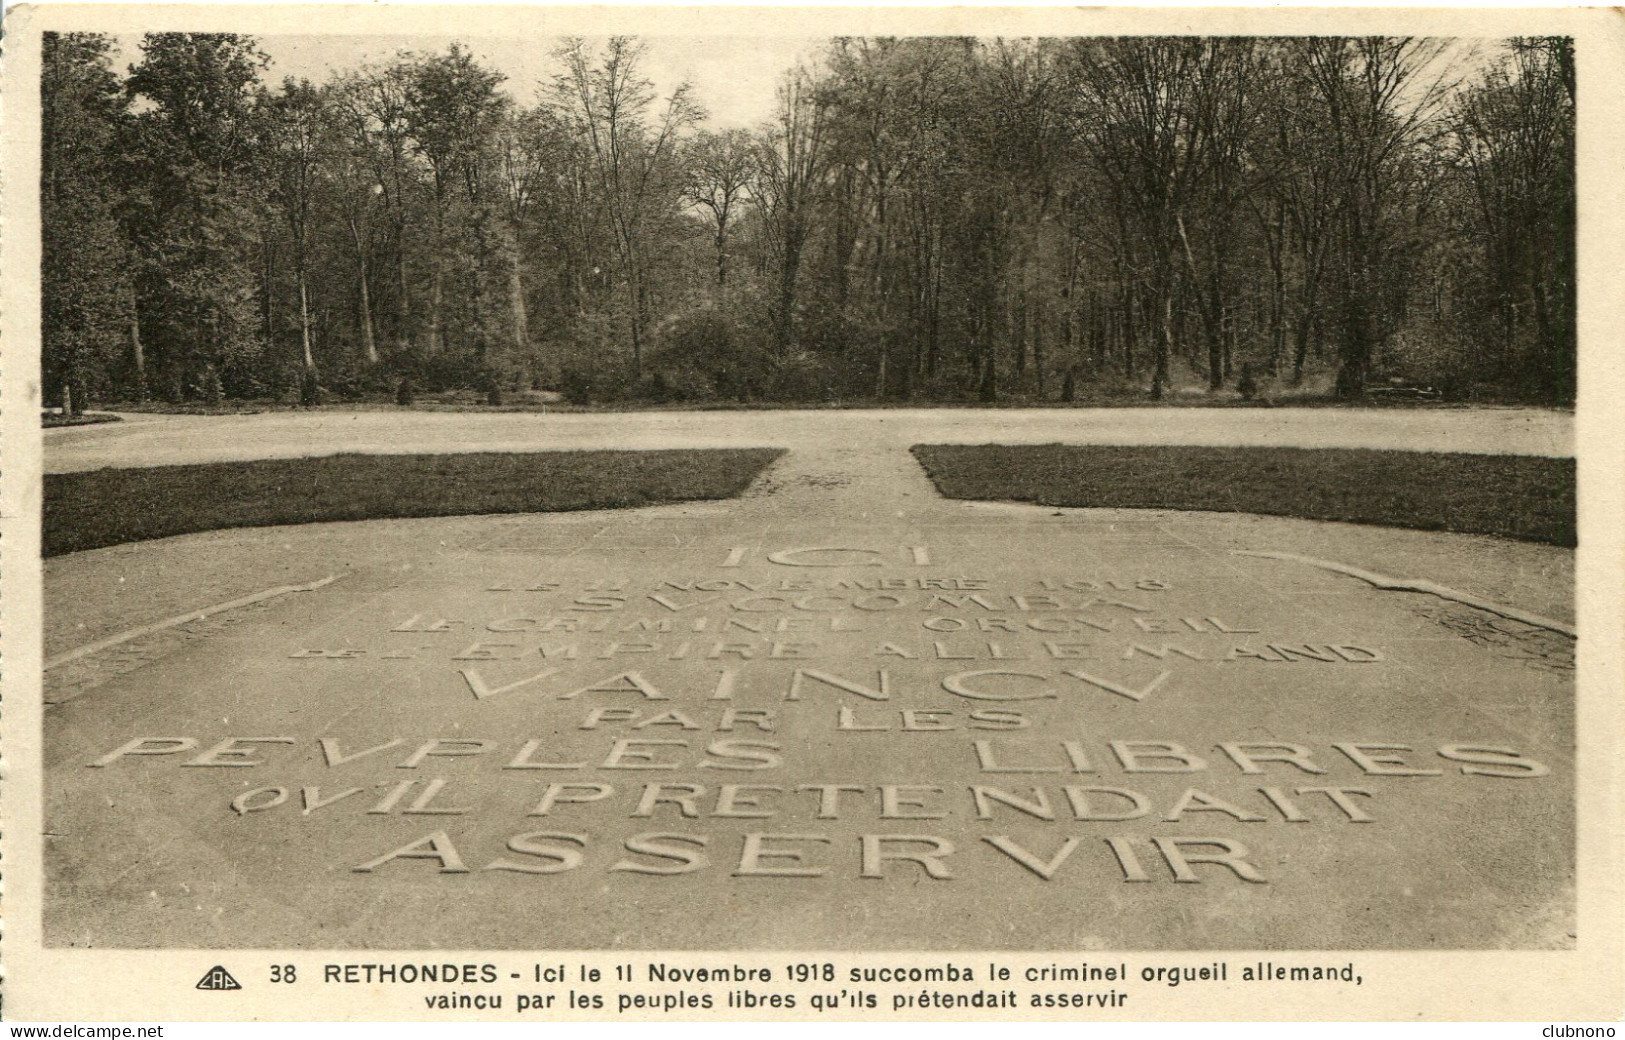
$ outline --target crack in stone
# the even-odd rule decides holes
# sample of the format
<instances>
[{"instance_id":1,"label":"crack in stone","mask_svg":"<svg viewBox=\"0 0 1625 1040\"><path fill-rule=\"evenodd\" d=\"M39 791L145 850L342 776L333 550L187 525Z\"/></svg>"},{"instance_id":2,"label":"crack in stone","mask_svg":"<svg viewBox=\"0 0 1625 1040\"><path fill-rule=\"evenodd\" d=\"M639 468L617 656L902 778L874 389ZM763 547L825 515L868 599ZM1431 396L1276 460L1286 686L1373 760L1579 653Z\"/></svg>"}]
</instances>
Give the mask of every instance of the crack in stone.
<instances>
[{"instance_id":1,"label":"crack in stone","mask_svg":"<svg viewBox=\"0 0 1625 1040\"><path fill-rule=\"evenodd\" d=\"M291 593L316 591L340 579L341 575L330 575L322 579L302 585L279 586L226 602L209 606L118 634L99 641L64 652L45 661L43 667L47 671L80 659L165 630L202 621L214 615L278 598Z\"/></svg>"},{"instance_id":2,"label":"crack in stone","mask_svg":"<svg viewBox=\"0 0 1625 1040\"><path fill-rule=\"evenodd\" d=\"M1474 613L1433 605L1419 605L1415 610L1419 616L1439 624L1477 645L1485 648L1504 658L1516 660L1533 669L1549 672L1572 672L1575 668L1575 646L1573 640L1555 632L1510 619L1482 613Z\"/></svg>"},{"instance_id":3,"label":"crack in stone","mask_svg":"<svg viewBox=\"0 0 1625 1040\"><path fill-rule=\"evenodd\" d=\"M1494 603L1428 580L1395 578L1343 564L1290 553L1266 551L1232 550L1232 555L1274 559L1299 563L1361 579L1379 590L1411 592L1432 595L1533 626L1576 638L1577 632L1572 626L1516 608Z\"/></svg>"}]
</instances>

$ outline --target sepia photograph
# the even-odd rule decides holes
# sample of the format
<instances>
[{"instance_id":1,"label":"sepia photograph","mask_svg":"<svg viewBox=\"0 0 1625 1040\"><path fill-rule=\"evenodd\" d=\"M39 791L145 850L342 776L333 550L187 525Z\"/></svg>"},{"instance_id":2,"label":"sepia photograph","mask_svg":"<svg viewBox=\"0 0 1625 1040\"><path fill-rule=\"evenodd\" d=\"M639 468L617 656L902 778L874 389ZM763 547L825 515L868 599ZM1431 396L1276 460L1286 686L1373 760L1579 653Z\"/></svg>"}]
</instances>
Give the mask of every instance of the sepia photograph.
<instances>
[{"instance_id":1,"label":"sepia photograph","mask_svg":"<svg viewBox=\"0 0 1625 1040\"><path fill-rule=\"evenodd\" d=\"M1586 107L1605 94L1621 41L1582 18L1374 20L1375 32L1258 12L1186 30L1168 16L790 17L643 18L387 11L300 20L242 8L151 29L134 9L62 8L7 38L8 74L39 93L32 123L7 119L7 249L25 188L37 183L36 315L8 277L6 365L32 368L7 423L37 423L28 540L4 536L39 588L29 645L6 618L6 751L38 802L7 805L6 863L24 840L39 893L24 929L45 956L187 953L186 992L291 984L408 989L432 1011L511 1011L596 956L651 953L582 1012L806 1010L799 984L881 997L893 1014L1119 1016L1132 996L1352 993L1391 953L1588 959L1618 947L1618 920L1581 913L1583 870L1617 870L1617 747L1617 703L1584 728L1585 692L1617 675L1617 606L1617 560L1576 554L1617 545L1617 517L1580 514L1619 453L1584 436L1593 379L1617 377L1618 328L1586 323L1581 289L1618 299L1618 273L1583 263ZM269 974L246 951L290 951Z\"/></svg>"}]
</instances>

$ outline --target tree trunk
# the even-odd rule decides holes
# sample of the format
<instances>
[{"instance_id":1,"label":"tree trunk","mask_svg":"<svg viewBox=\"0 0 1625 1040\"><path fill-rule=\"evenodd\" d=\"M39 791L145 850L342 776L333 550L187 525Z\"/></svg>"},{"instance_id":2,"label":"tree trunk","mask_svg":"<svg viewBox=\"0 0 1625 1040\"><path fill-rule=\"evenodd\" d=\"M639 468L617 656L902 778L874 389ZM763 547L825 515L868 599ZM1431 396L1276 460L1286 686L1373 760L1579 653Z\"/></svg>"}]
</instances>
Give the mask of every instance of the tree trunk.
<instances>
[{"instance_id":1,"label":"tree trunk","mask_svg":"<svg viewBox=\"0 0 1625 1040\"><path fill-rule=\"evenodd\" d=\"M1176 226L1183 251L1189 282L1189 292L1194 297L1201 316L1208 357L1208 383L1210 392L1218 390L1223 383L1223 349L1218 327L1218 320L1214 310L1222 305L1219 299L1217 257L1209 273L1208 285L1211 295L1205 293L1182 216L1176 215ZM1185 313L1182 307L1180 319L1183 323Z\"/></svg>"},{"instance_id":2,"label":"tree trunk","mask_svg":"<svg viewBox=\"0 0 1625 1040\"><path fill-rule=\"evenodd\" d=\"M1072 356L1076 334L1076 309L1072 296L1075 279L1069 275L1069 285L1062 290L1061 347L1064 356Z\"/></svg>"},{"instance_id":3,"label":"tree trunk","mask_svg":"<svg viewBox=\"0 0 1625 1040\"><path fill-rule=\"evenodd\" d=\"M366 257L356 220L350 218L349 222L357 258L360 301L361 332L366 360L369 365L376 365L379 361L374 332Z\"/></svg>"},{"instance_id":4,"label":"tree trunk","mask_svg":"<svg viewBox=\"0 0 1625 1040\"><path fill-rule=\"evenodd\" d=\"M397 311L397 323L395 339L397 349L404 352L412 340L411 323L410 290L405 245L404 222L400 222L396 229L398 288Z\"/></svg>"},{"instance_id":5,"label":"tree trunk","mask_svg":"<svg viewBox=\"0 0 1625 1040\"><path fill-rule=\"evenodd\" d=\"M443 261L446 243L444 210L445 202L439 184L440 173L436 172L436 181L434 254L429 258L433 269L430 303L426 334L426 353L432 356L440 354L443 344L442 316L444 303L444 284Z\"/></svg>"},{"instance_id":6,"label":"tree trunk","mask_svg":"<svg viewBox=\"0 0 1625 1040\"><path fill-rule=\"evenodd\" d=\"M839 199L834 220L834 233L835 255L833 264L836 283L836 303L838 309L845 309L850 292L852 256L857 241L856 220L852 215L854 174L850 165L842 168L839 181Z\"/></svg>"},{"instance_id":7,"label":"tree trunk","mask_svg":"<svg viewBox=\"0 0 1625 1040\"><path fill-rule=\"evenodd\" d=\"M262 267L261 306L262 334L267 344L275 343L273 312L273 279L275 259L275 252L271 237L267 234L262 252L263 263ZM160 348L165 344L160 337Z\"/></svg>"},{"instance_id":8,"label":"tree trunk","mask_svg":"<svg viewBox=\"0 0 1625 1040\"><path fill-rule=\"evenodd\" d=\"M1366 383L1372 352L1369 331L1369 317L1362 302L1353 302L1346 319L1339 368L1335 383L1336 397L1343 399L1351 399L1360 395Z\"/></svg>"},{"instance_id":9,"label":"tree trunk","mask_svg":"<svg viewBox=\"0 0 1625 1040\"><path fill-rule=\"evenodd\" d=\"M791 238L791 233L787 232L784 257L780 273L778 309L775 334L777 352L781 358L788 356L793 336L793 310L800 263L801 243Z\"/></svg>"},{"instance_id":10,"label":"tree trunk","mask_svg":"<svg viewBox=\"0 0 1625 1040\"><path fill-rule=\"evenodd\" d=\"M643 346L645 303L645 289L642 274L634 263L632 270L630 329L632 350L632 379L637 380L641 379Z\"/></svg>"},{"instance_id":11,"label":"tree trunk","mask_svg":"<svg viewBox=\"0 0 1625 1040\"><path fill-rule=\"evenodd\" d=\"M1270 344L1269 371L1272 376L1279 375L1285 347L1285 280L1284 259L1285 207L1278 209L1274 235L1269 240L1269 259L1272 277L1272 288L1270 304Z\"/></svg>"},{"instance_id":12,"label":"tree trunk","mask_svg":"<svg viewBox=\"0 0 1625 1040\"><path fill-rule=\"evenodd\" d=\"M1135 312L1137 302L1131 288L1126 281L1120 284L1123 357L1124 374L1130 379L1134 379L1136 367L1135 354L1137 326Z\"/></svg>"},{"instance_id":13,"label":"tree trunk","mask_svg":"<svg viewBox=\"0 0 1625 1040\"><path fill-rule=\"evenodd\" d=\"M1221 331L1212 320L1204 320L1204 332L1207 343L1208 363L1208 386L1210 391L1217 391L1222 387L1224 379L1224 349Z\"/></svg>"},{"instance_id":14,"label":"tree trunk","mask_svg":"<svg viewBox=\"0 0 1625 1040\"><path fill-rule=\"evenodd\" d=\"M1165 288L1161 293L1162 301L1160 320L1160 335L1156 337L1154 348L1154 369L1151 396L1153 400L1161 400L1169 382L1169 359L1175 348L1175 321L1173 309L1173 294Z\"/></svg>"},{"instance_id":15,"label":"tree trunk","mask_svg":"<svg viewBox=\"0 0 1625 1040\"><path fill-rule=\"evenodd\" d=\"M1302 382L1309 342L1318 322L1319 294L1324 254L1320 254L1310 269L1309 280L1304 289L1305 297L1303 311L1295 331L1294 367L1293 384L1298 386Z\"/></svg>"},{"instance_id":16,"label":"tree trunk","mask_svg":"<svg viewBox=\"0 0 1625 1040\"><path fill-rule=\"evenodd\" d=\"M1089 326L1090 339L1089 352L1093 367L1098 372L1103 372L1112 347L1112 341L1120 336L1120 323L1108 323L1108 317L1112 311L1103 299L1093 301Z\"/></svg>"},{"instance_id":17,"label":"tree trunk","mask_svg":"<svg viewBox=\"0 0 1625 1040\"><path fill-rule=\"evenodd\" d=\"M1270 304L1270 349L1268 370L1272 377L1279 374L1285 346L1285 287L1283 266L1278 255L1272 258L1272 290Z\"/></svg>"},{"instance_id":18,"label":"tree trunk","mask_svg":"<svg viewBox=\"0 0 1625 1040\"><path fill-rule=\"evenodd\" d=\"M425 347L427 355L436 355L440 352L442 344L441 317L443 302L443 276L437 265L432 279L429 311L427 322Z\"/></svg>"},{"instance_id":19,"label":"tree trunk","mask_svg":"<svg viewBox=\"0 0 1625 1040\"><path fill-rule=\"evenodd\" d=\"M1301 385L1303 378L1309 341L1314 322L1315 315L1312 309L1306 308L1295 329L1295 338L1292 385Z\"/></svg>"},{"instance_id":20,"label":"tree trunk","mask_svg":"<svg viewBox=\"0 0 1625 1040\"><path fill-rule=\"evenodd\" d=\"M990 302L984 298L981 326L982 360L982 369L979 390L979 399L985 403L992 403L997 400L998 390L996 341L993 335L993 323Z\"/></svg>"},{"instance_id":21,"label":"tree trunk","mask_svg":"<svg viewBox=\"0 0 1625 1040\"><path fill-rule=\"evenodd\" d=\"M1025 316L1019 291L1009 302L1006 309L1006 324L1007 336L1013 348L1014 356L1014 373L1016 388L1018 394L1023 386L1027 365L1027 346L1025 338Z\"/></svg>"},{"instance_id":22,"label":"tree trunk","mask_svg":"<svg viewBox=\"0 0 1625 1040\"><path fill-rule=\"evenodd\" d=\"M129 323L132 362L134 381L134 390L137 400L143 400L146 395L146 361L141 336L138 316L132 314Z\"/></svg>"},{"instance_id":23,"label":"tree trunk","mask_svg":"<svg viewBox=\"0 0 1625 1040\"><path fill-rule=\"evenodd\" d=\"M940 301L942 268L941 249L933 250L929 288L928 333L928 349L926 363L928 377L934 379L937 373L940 345Z\"/></svg>"},{"instance_id":24,"label":"tree trunk","mask_svg":"<svg viewBox=\"0 0 1625 1040\"><path fill-rule=\"evenodd\" d=\"M1034 304L1031 331L1031 341L1038 394L1041 399L1047 394L1046 377L1046 361L1044 341L1044 322L1045 314L1041 300Z\"/></svg>"},{"instance_id":25,"label":"tree trunk","mask_svg":"<svg viewBox=\"0 0 1625 1040\"><path fill-rule=\"evenodd\" d=\"M311 339L306 276L302 264L297 274L300 309L301 340L303 365L307 372L313 372L315 368Z\"/></svg>"},{"instance_id":26,"label":"tree trunk","mask_svg":"<svg viewBox=\"0 0 1625 1040\"><path fill-rule=\"evenodd\" d=\"M380 360L375 338L368 281L364 266L360 272L359 285L360 293L361 327L365 357L368 365L377 365Z\"/></svg>"},{"instance_id":27,"label":"tree trunk","mask_svg":"<svg viewBox=\"0 0 1625 1040\"><path fill-rule=\"evenodd\" d=\"M528 330L528 316L523 278L522 262L516 253L510 272L510 295L512 314L514 343L518 357L527 364L530 360L529 355L530 341Z\"/></svg>"},{"instance_id":28,"label":"tree trunk","mask_svg":"<svg viewBox=\"0 0 1625 1040\"><path fill-rule=\"evenodd\" d=\"M475 337L475 350L487 387L487 392L493 396L499 394L497 373L499 357L499 346L491 342L488 335L486 298L489 275L490 248L488 242L486 219L482 210L475 208L472 222L475 239L474 262L468 302L468 323L472 325ZM471 190L470 203L475 203ZM499 403L493 399L489 403Z\"/></svg>"}]
</instances>

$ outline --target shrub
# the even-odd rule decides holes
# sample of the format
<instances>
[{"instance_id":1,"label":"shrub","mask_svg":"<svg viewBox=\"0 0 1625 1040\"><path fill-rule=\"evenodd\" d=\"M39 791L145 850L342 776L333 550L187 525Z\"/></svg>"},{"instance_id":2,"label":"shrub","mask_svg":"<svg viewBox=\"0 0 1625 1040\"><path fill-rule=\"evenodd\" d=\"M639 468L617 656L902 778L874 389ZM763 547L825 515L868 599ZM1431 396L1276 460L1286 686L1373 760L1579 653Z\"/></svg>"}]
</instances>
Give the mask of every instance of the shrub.
<instances>
[{"instance_id":1,"label":"shrub","mask_svg":"<svg viewBox=\"0 0 1625 1040\"><path fill-rule=\"evenodd\" d=\"M650 361L652 369L664 373L667 393L684 399L733 398L742 401L761 394L771 378L773 361L752 336L745 334L731 312L715 306L703 306L679 314L661 325Z\"/></svg>"},{"instance_id":2,"label":"shrub","mask_svg":"<svg viewBox=\"0 0 1625 1040\"><path fill-rule=\"evenodd\" d=\"M1243 400L1251 401L1256 397L1259 388L1252 362L1247 362L1243 364L1237 387Z\"/></svg>"},{"instance_id":3,"label":"shrub","mask_svg":"<svg viewBox=\"0 0 1625 1040\"><path fill-rule=\"evenodd\" d=\"M594 395L593 377L589 371L577 368L567 368L562 372L560 383L561 393L569 403L577 405L586 405L592 402Z\"/></svg>"},{"instance_id":4,"label":"shrub","mask_svg":"<svg viewBox=\"0 0 1625 1040\"><path fill-rule=\"evenodd\" d=\"M824 361L818 356L804 352L790 356L777 366L766 396L774 402L816 401L824 398L829 387L830 376Z\"/></svg>"},{"instance_id":5,"label":"shrub","mask_svg":"<svg viewBox=\"0 0 1625 1040\"><path fill-rule=\"evenodd\" d=\"M298 388L299 404L304 407L313 407L322 404L325 394L315 369L302 369L299 379Z\"/></svg>"},{"instance_id":6,"label":"shrub","mask_svg":"<svg viewBox=\"0 0 1625 1040\"><path fill-rule=\"evenodd\" d=\"M224 396L220 375L212 364L206 364L200 376L198 386L198 395L200 400L210 404L219 404Z\"/></svg>"},{"instance_id":7,"label":"shrub","mask_svg":"<svg viewBox=\"0 0 1625 1040\"><path fill-rule=\"evenodd\" d=\"M366 374L352 363L329 370L327 378L327 387L341 399L347 401L356 401L362 398L368 388Z\"/></svg>"}]
</instances>

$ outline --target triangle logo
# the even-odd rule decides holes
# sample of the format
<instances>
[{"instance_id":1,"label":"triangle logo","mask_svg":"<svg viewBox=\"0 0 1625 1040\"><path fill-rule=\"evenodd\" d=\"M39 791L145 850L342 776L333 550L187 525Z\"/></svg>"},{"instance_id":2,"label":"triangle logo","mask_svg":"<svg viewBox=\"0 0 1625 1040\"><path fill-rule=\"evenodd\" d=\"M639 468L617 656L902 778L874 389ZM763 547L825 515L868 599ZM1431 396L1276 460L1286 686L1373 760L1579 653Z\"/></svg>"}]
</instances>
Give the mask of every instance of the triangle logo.
<instances>
[{"instance_id":1,"label":"triangle logo","mask_svg":"<svg viewBox=\"0 0 1625 1040\"><path fill-rule=\"evenodd\" d=\"M241 986L235 978L222 966L216 965L207 972L197 984L196 988L202 990L226 991L231 990L241 990Z\"/></svg>"}]
</instances>

